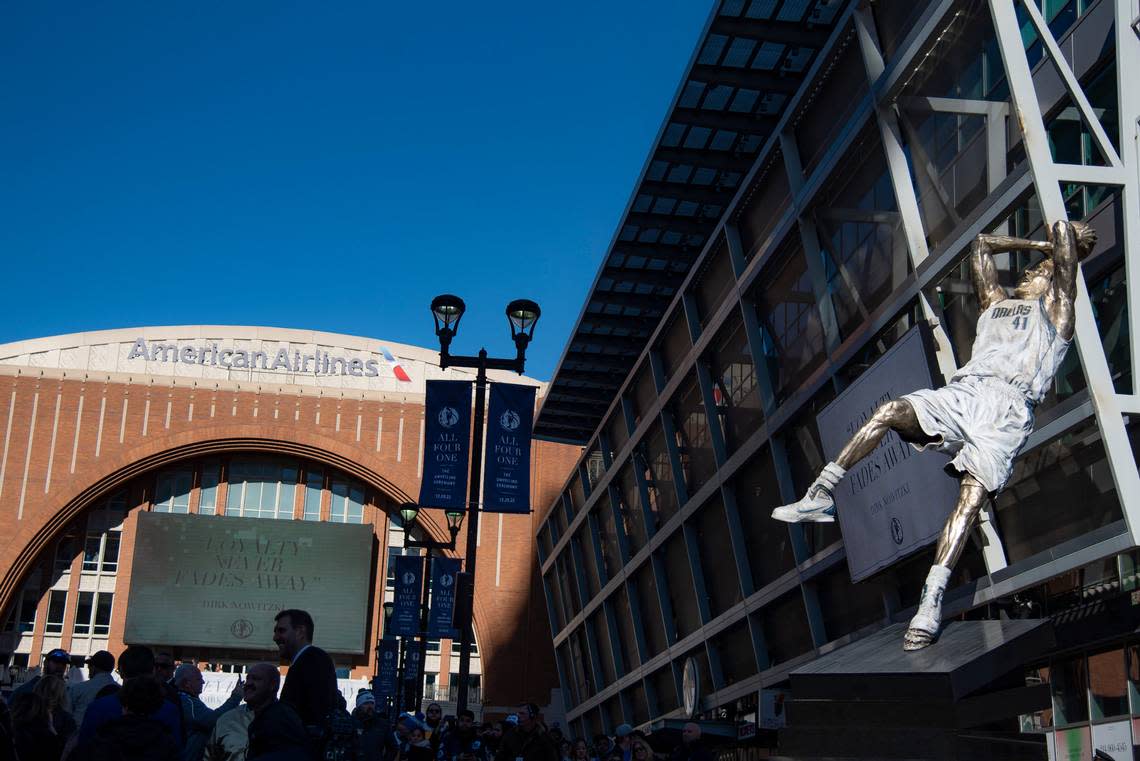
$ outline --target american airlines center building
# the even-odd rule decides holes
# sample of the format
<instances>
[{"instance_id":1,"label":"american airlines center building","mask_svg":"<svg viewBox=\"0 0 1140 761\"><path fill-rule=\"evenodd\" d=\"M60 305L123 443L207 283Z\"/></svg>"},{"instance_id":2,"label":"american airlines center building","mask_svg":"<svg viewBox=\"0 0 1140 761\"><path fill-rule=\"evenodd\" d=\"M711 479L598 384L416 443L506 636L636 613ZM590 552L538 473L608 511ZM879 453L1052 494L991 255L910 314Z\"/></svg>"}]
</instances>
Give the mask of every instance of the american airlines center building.
<instances>
[{"instance_id":1,"label":"american airlines center building","mask_svg":"<svg viewBox=\"0 0 1140 761\"><path fill-rule=\"evenodd\" d=\"M274 655L271 632L274 609L309 606L316 615L316 642L331 650L342 676L360 678L375 673L376 643L383 636L385 604L393 598L392 557L423 551L406 548L397 506L417 498L422 470L425 380L474 378L464 369L439 370L436 351L363 338L310 331L255 327L181 326L99 331L0 344L0 544L0 662L7 681L17 680L49 650L61 646L79 663L88 653L143 642L169 649L176 659L208 663L229 671ZM557 682L550 645L550 631L537 581L534 515L486 515L480 526L472 682L486 709L529 700L550 704ZM532 504L552 502L581 451L576 447L536 441L531 462ZM428 642L424 697L445 702L455 695L460 645L445 638ZM442 512L424 509L410 531L415 538L449 539ZM534 379L491 372L493 380L544 386ZM465 546L465 525L456 546Z\"/></svg>"}]
</instances>

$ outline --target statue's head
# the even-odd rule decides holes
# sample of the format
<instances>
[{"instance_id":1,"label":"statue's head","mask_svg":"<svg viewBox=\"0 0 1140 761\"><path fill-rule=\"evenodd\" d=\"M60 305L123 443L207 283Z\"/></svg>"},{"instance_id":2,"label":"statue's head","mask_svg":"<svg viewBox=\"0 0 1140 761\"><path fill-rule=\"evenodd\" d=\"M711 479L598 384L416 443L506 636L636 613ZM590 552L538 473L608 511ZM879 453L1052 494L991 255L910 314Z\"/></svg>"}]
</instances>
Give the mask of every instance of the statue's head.
<instances>
[{"instance_id":1,"label":"statue's head","mask_svg":"<svg viewBox=\"0 0 1140 761\"><path fill-rule=\"evenodd\" d=\"M1029 300L1038 299L1046 295L1052 287L1052 282L1054 267L1053 259L1046 258L1035 265L1026 269L1014 289L1014 298Z\"/></svg>"}]
</instances>

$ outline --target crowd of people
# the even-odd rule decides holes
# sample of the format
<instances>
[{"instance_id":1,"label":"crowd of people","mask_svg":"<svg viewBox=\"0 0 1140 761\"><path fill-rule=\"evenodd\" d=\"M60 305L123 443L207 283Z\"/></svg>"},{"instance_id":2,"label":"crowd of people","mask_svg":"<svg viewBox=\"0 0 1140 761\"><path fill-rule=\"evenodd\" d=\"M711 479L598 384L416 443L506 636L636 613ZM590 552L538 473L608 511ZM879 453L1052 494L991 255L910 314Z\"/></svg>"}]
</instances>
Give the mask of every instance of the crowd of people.
<instances>
[{"instance_id":1,"label":"crowd of people","mask_svg":"<svg viewBox=\"0 0 1140 761\"><path fill-rule=\"evenodd\" d=\"M501 721L478 724L470 710L446 718L439 703L428 704L425 713L391 715L368 689L358 692L351 713L338 687L332 657L313 644L314 620L303 610L284 610L275 617L274 641L289 666L283 685L277 663L252 664L221 706L211 709L200 699L206 680L194 663L176 664L172 655L139 645L128 646L117 658L103 650L86 659L88 679L68 686L69 653L56 649L45 654L41 673L14 690L8 701L0 699L0 761L653 761L655 754L643 735L623 723L613 736L573 740L541 722L539 707L529 702ZM713 761L701 743L699 726L690 724L669 761Z\"/></svg>"}]
</instances>

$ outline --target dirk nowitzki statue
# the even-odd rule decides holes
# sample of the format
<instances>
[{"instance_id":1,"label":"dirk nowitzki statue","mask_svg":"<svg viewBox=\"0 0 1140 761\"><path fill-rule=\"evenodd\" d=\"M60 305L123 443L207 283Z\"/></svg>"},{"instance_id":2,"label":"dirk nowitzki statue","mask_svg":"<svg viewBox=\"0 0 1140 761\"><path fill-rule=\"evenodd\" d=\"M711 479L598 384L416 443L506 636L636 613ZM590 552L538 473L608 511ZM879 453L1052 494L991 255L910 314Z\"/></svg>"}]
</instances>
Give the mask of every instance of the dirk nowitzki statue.
<instances>
[{"instance_id":1,"label":"dirk nowitzki statue","mask_svg":"<svg viewBox=\"0 0 1140 761\"><path fill-rule=\"evenodd\" d=\"M946 467L961 476L958 500L941 533L917 611L904 637L904 650L916 650L930 645L940 631L942 595L984 500L1002 489L1012 472L1012 462L1034 428L1034 407L1043 399L1069 347L1074 331L1074 306L1078 260L1086 257L1096 243L1095 231L1083 223L1056 222L1048 231L1049 241L1036 241L993 235L979 235L971 249L972 278L981 309L971 359L939 390L919 390L881 405L832 462L827 464L799 502L774 509L772 517L785 522L834 522L835 511L832 491L850 468L873 451L890 429L919 450L931 447L955 456ZM992 254L1015 251L1041 251L1047 258L1026 271L1010 297L999 284Z\"/></svg>"}]
</instances>

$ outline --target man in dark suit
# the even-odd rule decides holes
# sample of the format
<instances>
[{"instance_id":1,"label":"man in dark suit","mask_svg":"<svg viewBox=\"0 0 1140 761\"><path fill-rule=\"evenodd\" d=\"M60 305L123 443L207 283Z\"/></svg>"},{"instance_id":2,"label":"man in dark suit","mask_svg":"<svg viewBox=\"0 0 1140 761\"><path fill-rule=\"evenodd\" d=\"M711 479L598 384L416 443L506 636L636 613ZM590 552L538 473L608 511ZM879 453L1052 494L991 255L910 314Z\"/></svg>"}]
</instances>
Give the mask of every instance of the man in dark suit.
<instances>
[{"instance_id":1,"label":"man in dark suit","mask_svg":"<svg viewBox=\"0 0 1140 761\"><path fill-rule=\"evenodd\" d=\"M288 609L276 614L273 639L283 658L289 659L290 663L280 697L281 702L290 705L297 713L306 727L320 729L333 707L344 708L345 703L337 685L335 669L331 657L324 651L312 645L314 626L312 616L303 610Z\"/></svg>"}]
</instances>

